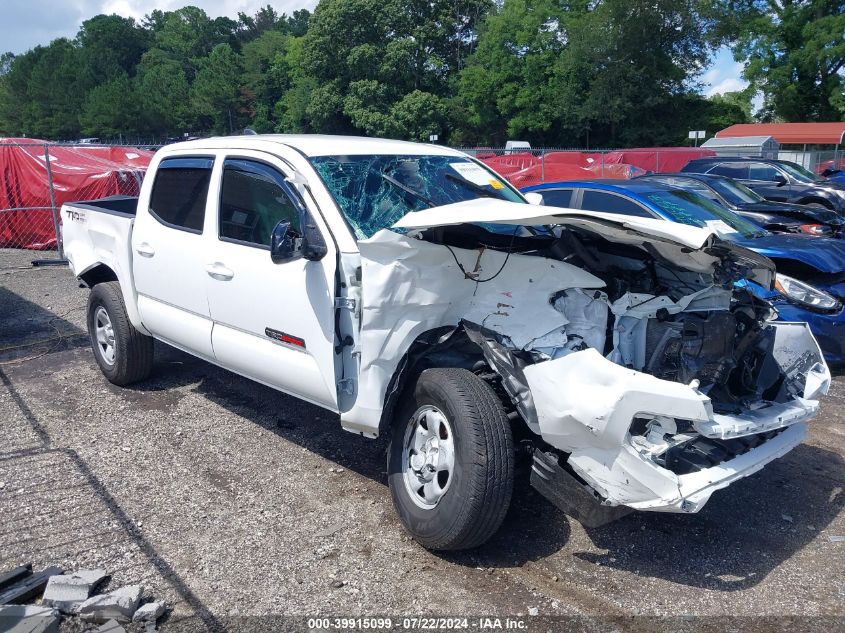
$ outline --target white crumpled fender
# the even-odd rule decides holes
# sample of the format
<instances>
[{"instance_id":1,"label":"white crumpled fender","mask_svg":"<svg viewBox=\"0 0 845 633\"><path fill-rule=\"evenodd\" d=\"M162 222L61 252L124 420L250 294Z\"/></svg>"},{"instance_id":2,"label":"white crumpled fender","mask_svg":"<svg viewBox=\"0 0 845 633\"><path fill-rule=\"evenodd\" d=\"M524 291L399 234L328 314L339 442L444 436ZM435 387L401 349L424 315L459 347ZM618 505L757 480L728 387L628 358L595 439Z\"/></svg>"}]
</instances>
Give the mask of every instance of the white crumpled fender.
<instances>
[{"instance_id":1,"label":"white crumpled fender","mask_svg":"<svg viewBox=\"0 0 845 633\"><path fill-rule=\"evenodd\" d=\"M550 347L565 343L567 339L563 329L568 320L549 301L555 293L567 289L597 289L605 286L602 280L581 268L556 260L512 253L503 269L507 254L500 251L452 248L405 236L383 229L369 239L360 241L362 280L359 388L355 406L340 417L345 428L370 433L377 433L387 387L401 360L415 339L425 332L441 326L456 326L462 319L474 322L510 338L516 348L523 348L537 342ZM496 278L484 284L466 278L456 262L456 257L466 271L477 273L478 279Z\"/></svg>"}]
</instances>

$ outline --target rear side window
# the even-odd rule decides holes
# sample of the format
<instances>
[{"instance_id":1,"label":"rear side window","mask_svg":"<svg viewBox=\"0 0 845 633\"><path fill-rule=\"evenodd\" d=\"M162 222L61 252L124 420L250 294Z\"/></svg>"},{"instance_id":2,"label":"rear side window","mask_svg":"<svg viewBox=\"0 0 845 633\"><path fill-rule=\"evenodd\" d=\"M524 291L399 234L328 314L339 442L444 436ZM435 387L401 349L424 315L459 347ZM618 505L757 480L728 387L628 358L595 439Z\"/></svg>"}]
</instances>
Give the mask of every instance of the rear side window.
<instances>
[{"instance_id":1,"label":"rear side window","mask_svg":"<svg viewBox=\"0 0 845 633\"><path fill-rule=\"evenodd\" d=\"M749 174L749 180L768 181L775 181L780 174L777 169L770 165L759 163L754 163L750 165Z\"/></svg>"},{"instance_id":2,"label":"rear side window","mask_svg":"<svg viewBox=\"0 0 845 633\"><path fill-rule=\"evenodd\" d=\"M585 190L582 197L581 208L587 210L641 217L653 218L654 215L638 204L634 202L615 194L605 192L590 190Z\"/></svg>"},{"instance_id":3,"label":"rear side window","mask_svg":"<svg viewBox=\"0 0 845 633\"><path fill-rule=\"evenodd\" d=\"M727 163L723 163L717 165L707 172L709 173L724 176L736 179L748 179L748 164Z\"/></svg>"},{"instance_id":4,"label":"rear side window","mask_svg":"<svg viewBox=\"0 0 845 633\"><path fill-rule=\"evenodd\" d=\"M571 204L573 189L546 189L538 192L543 195L544 204L547 206L570 208Z\"/></svg>"},{"instance_id":5,"label":"rear side window","mask_svg":"<svg viewBox=\"0 0 845 633\"><path fill-rule=\"evenodd\" d=\"M282 220L287 220L295 231L301 232L299 207L292 199L293 194L281 173L272 167L261 162L239 159L225 160L224 166L219 217L219 235L220 239L269 248L273 229Z\"/></svg>"},{"instance_id":6,"label":"rear side window","mask_svg":"<svg viewBox=\"0 0 845 633\"><path fill-rule=\"evenodd\" d=\"M158 220L169 227L200 234L203 229L206 201L213 163L212 158L169 158L161 161L157 170L150 201L150 213Z\"/></svg>"}]
</instances>

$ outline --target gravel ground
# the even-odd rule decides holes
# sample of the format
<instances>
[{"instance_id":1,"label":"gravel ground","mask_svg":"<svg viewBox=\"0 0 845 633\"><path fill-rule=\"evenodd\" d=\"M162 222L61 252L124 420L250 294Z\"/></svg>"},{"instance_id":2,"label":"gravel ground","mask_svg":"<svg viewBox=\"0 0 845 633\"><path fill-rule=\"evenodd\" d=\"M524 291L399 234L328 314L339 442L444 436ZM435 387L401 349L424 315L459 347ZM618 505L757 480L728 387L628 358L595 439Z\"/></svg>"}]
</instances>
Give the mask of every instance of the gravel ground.
<instances>
[{"instance_id":1,"label":"gravel ground","mask_svg":"<svg viewBox=\"0 0 845 633\"><path fill-rule=\"evenodd\" d=\"M100 566L112 573L109 587L141 582L147 595L165 599L172 607L171 622L190 616L205 629L232 628L234 618L249 616L483 615L508 616L577 616L633 623L630 616L676 616L679 622L722 622L694 616L742 616L778 629L790 615L793 629L818 625L822 631L845 627L845 430L845 378L837 377L806 442L759 473L717 493L700 513L686 516L635 513L602 528L588 530L553 507L527 486L527 473L520 473L511 510L500 532L485 546L468 554L432 555L409 539L395 517L385 478L384 440L367 440L342 431L334 415L158 344L154 378L125 390L108 384L95 365L84 331L86 290L79 289L67 268L29 268L32 253L0 252L0 570L28 561L38 568L52 563L70 569Z\"/></svg>"}]
</instances>

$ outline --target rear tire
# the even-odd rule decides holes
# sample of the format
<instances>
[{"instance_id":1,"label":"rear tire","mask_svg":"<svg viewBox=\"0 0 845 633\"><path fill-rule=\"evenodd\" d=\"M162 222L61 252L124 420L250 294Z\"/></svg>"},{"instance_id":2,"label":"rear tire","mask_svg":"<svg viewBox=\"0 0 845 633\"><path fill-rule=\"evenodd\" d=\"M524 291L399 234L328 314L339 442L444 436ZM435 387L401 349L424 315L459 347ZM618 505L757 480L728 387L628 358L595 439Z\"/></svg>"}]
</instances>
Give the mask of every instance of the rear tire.
<instances>
[{"instance_id":1,"label":"rear tire","mask_svg":"<svg viewBox=\"0 0 845 633\"><path fill-rule=\"evenodd\" d=\"M437 368L423 371L394 421L388 456L388 480L395 507L404 526L421 545L432 550L458 550L476 547L488 540L499 528L508 510L513 488L514 451L510 424L501 403L489 385L468 370L456 368Z\"/></svg>"},{"instance_id":2,"label":"rear tire","mask_svg":"<svg viewBox=\"0 0 845 633\"><path fill-rule=\"evenodd\" d=\"M132 324L128 317L119 283L115 281L96 284L89 295L87 321L89 334L95 358L103 374L113 384L123 386L146 379L150 375L153 363L154 347L153 339L139 332Z\"/></svg>"}]
</instances>

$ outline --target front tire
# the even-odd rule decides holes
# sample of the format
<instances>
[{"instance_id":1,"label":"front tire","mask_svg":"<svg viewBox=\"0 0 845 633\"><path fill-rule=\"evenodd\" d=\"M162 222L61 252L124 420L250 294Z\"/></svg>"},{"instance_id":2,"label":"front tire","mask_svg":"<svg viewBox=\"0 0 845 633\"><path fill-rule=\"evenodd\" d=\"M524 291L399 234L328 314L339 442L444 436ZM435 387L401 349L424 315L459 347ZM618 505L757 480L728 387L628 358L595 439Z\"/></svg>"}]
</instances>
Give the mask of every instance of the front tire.
<instances>
[{"instance_id":1,"label":"front tire","mask_svg":"<svg viewBox=\"0 0 845 633\"><path fill-rule=\"evenodd\" d=\"M388 480L395 508L404 526L421 545L432 550L458 550L476 547L488 540L499 528L508 510L513 488L514 451L510 424L500 401L489 385L468 370L456 368L435 368L422 372L413 390L394 421L388 455Z\"/></svg>"},{"instance_id":2,"label":"front tire","mask_svg":"<svg viewBox=\"0 0 845 633\"><path fill-rule=\"evenodd\" d=\"M95 358L103 374L113 384L123 386L146 379L151 373L153 362L154 346L152 338L141 333L132 324L128 317L119 283L115 282L104 282L94 286L89 296L87 321L89 334Z\"/></svg>"}]
</instances>

